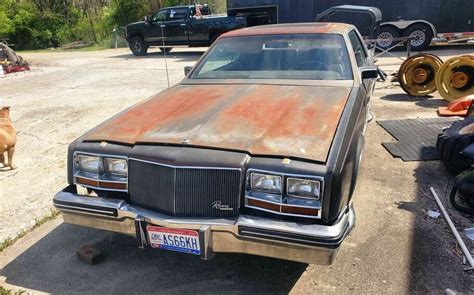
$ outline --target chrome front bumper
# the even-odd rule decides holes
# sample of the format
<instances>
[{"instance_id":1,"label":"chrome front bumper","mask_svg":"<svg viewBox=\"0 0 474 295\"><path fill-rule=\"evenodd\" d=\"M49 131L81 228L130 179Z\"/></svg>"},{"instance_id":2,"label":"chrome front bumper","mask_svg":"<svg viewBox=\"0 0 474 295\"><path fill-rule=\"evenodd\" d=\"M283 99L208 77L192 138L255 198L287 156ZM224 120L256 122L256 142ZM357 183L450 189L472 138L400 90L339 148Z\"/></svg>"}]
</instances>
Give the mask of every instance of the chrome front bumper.
<instances>
[{"instance_id":1,"label":"chrome front bumper","mask_svg":"<svg viewBox=\"0 0 474 295\"><path fill-rule=\"evenodd\" d=\"M334 260L338 249L341 243L354 226L355 218L354 210L351 206L343 213L335 224L330 226L313 224L304 224L286 221L281 221L246 215L241 215L236 219L206 219L176 218L130 205L124 200L83 196L76 193L75 186L70 186L55 195L53 202L56 208L60 210L66 223L112 231L138 237L139 245L143 245L140 235L141 223L171 228L189 229L198 231L201 245L201 259L211 259L215 252L243 253L314 264L330 265Z\"/></svg>"}]
</instances>

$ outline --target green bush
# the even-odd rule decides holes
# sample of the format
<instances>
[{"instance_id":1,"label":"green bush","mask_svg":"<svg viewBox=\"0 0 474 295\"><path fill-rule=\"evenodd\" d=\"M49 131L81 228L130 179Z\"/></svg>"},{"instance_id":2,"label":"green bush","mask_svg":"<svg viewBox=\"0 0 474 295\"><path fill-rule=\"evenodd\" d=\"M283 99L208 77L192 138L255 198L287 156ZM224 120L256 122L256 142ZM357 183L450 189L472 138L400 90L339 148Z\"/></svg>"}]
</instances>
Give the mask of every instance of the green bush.
<instances>
[{"instance_id":1,"label":"green bush","mask_svg":"<svg viewBox=\"0 0 474 295\"><path fill-rule=\"evenodd\" d=\"M114 28L121 30L129 23L142 19L144 15L150 15L161 6L170 6L188 4L190 0L85 0L81 1L67 0L58 1L42 0L0 0L0 38L9 38L9 43L15 44L15 49L36 49L54 47L75 41L90 41L103 45L107 44L114 45L113 38L113 32ZM209 0L200 2L208 2L215 12L225 12L225 0ZM122 40L119 45L124 45Z\"/></svg>"}]
</instances>

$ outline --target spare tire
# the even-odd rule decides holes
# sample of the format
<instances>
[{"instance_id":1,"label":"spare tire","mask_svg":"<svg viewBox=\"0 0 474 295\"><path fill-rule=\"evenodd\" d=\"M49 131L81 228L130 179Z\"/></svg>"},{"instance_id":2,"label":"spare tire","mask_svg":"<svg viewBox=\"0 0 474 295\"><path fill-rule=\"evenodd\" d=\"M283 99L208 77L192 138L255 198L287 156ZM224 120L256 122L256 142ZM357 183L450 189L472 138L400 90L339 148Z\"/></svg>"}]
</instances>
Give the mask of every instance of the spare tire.
<instances>
[{"instance_id":1,"label":"spare tire","mask_svg":"<svg viewBox=\"0 0 474 295\"><path fill-rule=\"evenodd\" d=\"M470 167L470 162L468 162L461 152L472 143L474 143L474 117L468 117L461 121L457 121L452 124L452 126L444 130L443 133L438 135L437 142L437 149L440 155L441 160L451 172L458 173Z\"/></svg>"}]
</instances>

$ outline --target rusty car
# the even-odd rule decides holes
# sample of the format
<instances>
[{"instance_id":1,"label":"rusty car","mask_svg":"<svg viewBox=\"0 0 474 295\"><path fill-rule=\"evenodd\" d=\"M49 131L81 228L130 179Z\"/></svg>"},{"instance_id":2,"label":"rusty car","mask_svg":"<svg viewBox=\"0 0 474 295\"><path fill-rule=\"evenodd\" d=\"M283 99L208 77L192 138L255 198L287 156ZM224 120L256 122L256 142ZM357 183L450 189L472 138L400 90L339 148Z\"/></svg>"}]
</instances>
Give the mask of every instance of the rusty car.
<instances>
[{"instance_id":1,"label":"rusty car","mask_svg":"<svg viewBox=\"0 0 474 295\"><path fill-rule=\"evenodd\" d=\"M358 31L353 25L333 23L303 23L295 24L259 26L224 33L192 68L185 68L186 77L178 84L114 116L71 143L68 152L68 186L54 196L54 204L61 212L66 223L102 229L135 236L140 248L150 247L187 253L210 259L217 253L243 253L314 264L330 265L333 261L342 242L354 227L355 217L352 200L362 153L371 97L378 71Z\"/></svg>"}]
</instances>

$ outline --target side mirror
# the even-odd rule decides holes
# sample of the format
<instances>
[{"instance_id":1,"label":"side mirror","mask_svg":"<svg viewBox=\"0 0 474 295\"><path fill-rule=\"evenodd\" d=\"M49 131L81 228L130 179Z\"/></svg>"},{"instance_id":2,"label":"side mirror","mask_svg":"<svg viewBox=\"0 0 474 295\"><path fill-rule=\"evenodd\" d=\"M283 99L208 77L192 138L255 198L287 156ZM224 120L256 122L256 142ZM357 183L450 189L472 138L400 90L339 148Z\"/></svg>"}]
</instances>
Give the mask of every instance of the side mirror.
<instances>
[{"instance_id":1,"label":"side mirror","mask_svg":"<svg viewBox=\"0 0 474 295\"><path fill-rule=\"evenodd\" d=\"M144 17L144 21L147 23L151 22L150 21L148 16L146 14Z\"/></svg>"},{"instance_id":2,"label":"side mirror","mask_svg":"<svg viewBox=\"0 0 474 295\"><path fill-rule=\"evenodd\" d=\"M379 75L379 71L377 66L371 66L367 67L361 68L361 76L362 80L369 79L376 79Z\"/></svg>"},{"instance_id":3,"label":"side mirror","mask_svg":"<svg viewBox=\"0 0 474 295\"><path fill-rule=\"evenodd\" d=\"M193 68L192 66L185 66L184 69L184 73L186 77L187 77L189 73L190 73Z\"/></svg>"}]
</instances>

